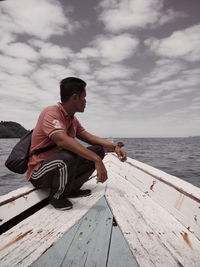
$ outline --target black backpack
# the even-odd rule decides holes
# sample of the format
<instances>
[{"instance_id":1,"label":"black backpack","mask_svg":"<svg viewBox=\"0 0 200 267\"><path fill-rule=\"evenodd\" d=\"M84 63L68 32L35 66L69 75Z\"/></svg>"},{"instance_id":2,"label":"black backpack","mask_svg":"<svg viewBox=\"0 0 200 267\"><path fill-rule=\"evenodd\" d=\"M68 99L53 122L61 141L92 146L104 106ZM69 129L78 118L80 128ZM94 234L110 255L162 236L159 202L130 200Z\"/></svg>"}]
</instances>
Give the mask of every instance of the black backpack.
<instances>
[{"instance_id":1,"label":"black backpack","mask_svg":"<svg viewBox=\"0 0 200 267\"><path fill-rule=\"evenodd\" d=\"M21 174L24 174L27 170L29 157L30 157L34 154L38 155L39 154L43 152L47 151L56 146L57 145L46 146L48 147L40 148L35 150L31 153L29 153L31 142L31 138L33 130L29 131L19 140L19 141L14 147L11 152L8 158L5 163L5 166L10 170L13 172Z\"/></svg>"}]
</instances>

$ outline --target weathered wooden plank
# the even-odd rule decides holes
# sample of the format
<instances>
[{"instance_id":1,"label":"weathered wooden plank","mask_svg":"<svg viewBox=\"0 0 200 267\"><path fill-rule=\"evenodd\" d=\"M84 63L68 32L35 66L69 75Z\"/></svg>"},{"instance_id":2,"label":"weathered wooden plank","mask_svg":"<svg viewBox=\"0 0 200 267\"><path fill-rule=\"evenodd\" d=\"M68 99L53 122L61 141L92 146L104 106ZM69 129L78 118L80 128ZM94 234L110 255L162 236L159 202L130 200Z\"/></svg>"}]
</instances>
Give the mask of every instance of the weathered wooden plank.
<instances>
[{"instance_id":1,"label":"weathered wooden plank","mask_svg":"<svg viewBox=\"0 0 200 267\"><path fill-rule=\"evenodd\" d=\"M50 267L61 266L65 257L70 245L73 241L74 237L78 230L82 221L82 219L79 221L56 242L48 249L32 264L30 265L33 267Z\"/></svg>"},{"instance_id":2,"label":"weathered wooden plank","mask_svg":"<svg viewBox=\"0 0 200 267\"><path fill-rule=\"evenodd\" d=\"M114 173L110 173L106 193L106 198L117 221L128 243L140 266L150 267L153 266L193 266L198 267L200 260L200 244L199 240L171 215L159 205L153 201L150 197L139 190L129 182Z\"/></svg>"},{"instance_id":3,"label":"weathered wooden plank","mask_svg":"<svg viewBox=\"0 0 200 267\"><path fill-rule=\"evenodd\" d=\"M29 266L33 262L47 249L62 236L67 231L104 195L105 188L105 184L96 184L96 180L93 179L84 185L85 188L91 188L93 192L93 195L83 198L72 199L74 206L72 210L64 211L56 210L50 205L48 205L23 221L18 224L11 229L0 236L0 267L15 266Z\"/></svg>"},{"instance_id":4,"label":"weathered wooden plank","mask_svg":"<svg viewBox=\"0 0 200 267\"><path fill-rule=\"evenodd\" d=\"M139 266L128 245L118 226L114 226L112 230L112 234L111 238L110 249L109 254L107 267L139 267Z\"/></svg>"},{"instance_id":5,"label":"weathered wooden plank","mask_svg":"<svg viewBox=\"0 0 200 267\"><path fill-rule=\"evenodd\" d=\"M199 208L200 204L197 200L198 198L200 202L200 189L193 186L188 183L177 178L145 164L139 163L138 162L135 166L128 164L136 161L128 158L128 163L122 163L115 157L111 156L110 159L112 163L110 165L110 170L119 175L124 179L132 183L136 187L149 196L155 201L159 204L171 214L177 218L182 224L192 232L200 239L200 210ZM174 179L176 186L171 184L172 179ZM191 191L194 187L195 199ZM191 189L190 192L186 191L187 186ZM147 168L148 172L145 172ZM139 170L137 167L138 164Z\"/></svg>"},{"instance_id":6,"label":"weathered wooden plank","mask_svg":"<svg viewBox=\"0 0 200 267\"><path fill-rule=\"evenodd\" d=\"M84 218L83 222L80 227L79 231L77 232L64 261L63 262L63 266L75 266L73 267L81 266L79 267L90 266L102 267L106 266L107 256L109 245L111 231L112 225L112 215L108 207L104 197L99 202L94 208L95 209L91 209L90 214Z\"/></svg>"},{"instance_id":7,"label":"weathered wooden plank","mask_svg":"<svg viewBox=\"0 0 200 267\"><path fill-rule=\"evenodd\" d=\"M165 182L173 187L176 187L177 190L183 191L195 199L199 202L200 202L200 188L197 187L175 176L169 174L163 171L144 163L138 161L128 157L126 162L120 162L116 156L116 155L112 153L107 156L107 160L110 161L112 166L115 165L115 167L124 172L124 169L128 170L128 164L130 167L130 171L132 167L151 175L151 176L161 180L161 181Z\"/></svg>"},{"instance_id":8,"label":"weathered wooden plank","mask_svg":"<svg viewBox=\"0 0 200 267\"><path fill-rule=\"evenodd\" d=\"M5 223L16 216L20 214L31 207L40 202L44 199L48 197L50 191L46 190L38 190L31 185L31 184L26 186L19 189L13 191L5 195L0 197L0 225L4 224Z\"/></svg>"},{"instance_id":9,"label":"weathered wooden plank","mask_svg":"<svg viewBox=\"0 0 200 267\"><path fill-rule=\"evenodd\" d=\"M11 199L15 199L18 198L19 195L23 195L31 191L33 191L34 188L32 184L28 183L28 184L24 186L14 190L4 195L1 195L0 198L0 206L3 205L5 204L3 203L10 201Z\"/></svg>"},{"instance_id":10,"label":"weathered wooden plank","mask_svg":"<svg viewBox=\"0 0 200 267\"><path fill-rule=\"evenodd\" d=\"M110 238L112 226L112 221L113 217L107 204L104 197L103 197L93 206L83 218L79 221L78 226L76 225L68 232L56 243L39 258L32 266L35 267L39 267L46 266L50 267L59 266L69 266L73 267L91 266L102 267L106 266L107 256L109 248Z\"/></svg>"},{"instance_id":11,"label":"weathered wooden plank","mask_svg":"<svg viewBox=\"0 0 200 267\"><path fill-rule=\"evenodd\" d=\"M133 253L141 266L190 266L199 267L200 257L200 246L199 241L192 232L193 228L187 228L191 225L187 218L193 215L194 229L196 236L200 235L199 226L199 195L199 189L179 179L145 164L129 159L128 163L122 163L112 155L106 157L106 162L109 177L106 197L120 227ZM68 230L104 195L105 189L105 185L98 184L98 187L94 178L89 183L89 187L94 189L94 193L91 197L73 200L74 205L74 209L67 211L61 211L55 210L50 204L3 234L0 238L1 245L0 250L0 266L28 266L33 262ZM2 203L7 205L4 198Z\"/></svg>"},{"instance_id":12,"label":"weathered wooden plank","mask_svg":"<svg viewBox=\"0 0 200 267\"><path fill-rule=\"evenodd\" d=\"M17 216L48 197L49 195L49 190L47 189L36 189L33 185L29 183L29 184L25 186L10 192L6 195L0 196L0 226L8 221L13 218ZM90 178L96 179L96 171L94 171ZM107 166L109 157L108 159L107 155L104 159L105 166L106 164Z\"/></svg>"}]
</instances>

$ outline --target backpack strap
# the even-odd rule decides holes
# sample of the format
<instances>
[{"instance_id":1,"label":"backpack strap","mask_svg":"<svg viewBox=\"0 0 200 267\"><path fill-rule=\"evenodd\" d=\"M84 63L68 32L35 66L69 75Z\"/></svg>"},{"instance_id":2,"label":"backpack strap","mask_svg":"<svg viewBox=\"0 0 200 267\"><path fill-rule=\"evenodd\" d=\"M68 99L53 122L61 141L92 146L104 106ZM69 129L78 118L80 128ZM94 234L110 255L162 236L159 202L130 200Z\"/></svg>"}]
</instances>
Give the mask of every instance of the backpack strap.
<instances>
[{"instance_id":1,"label":"backpack strap","mask_svg":"<svg viewBox=\"0 0 200 267\"><path fill-rule=\"evenodd\" d=\"M49 146L37 149L33 150L29 155L30 158L32 155L39 155L39 154L47 151L52 149L53 148L57 146L56 144Z\"/></svg>"}]
</instances>

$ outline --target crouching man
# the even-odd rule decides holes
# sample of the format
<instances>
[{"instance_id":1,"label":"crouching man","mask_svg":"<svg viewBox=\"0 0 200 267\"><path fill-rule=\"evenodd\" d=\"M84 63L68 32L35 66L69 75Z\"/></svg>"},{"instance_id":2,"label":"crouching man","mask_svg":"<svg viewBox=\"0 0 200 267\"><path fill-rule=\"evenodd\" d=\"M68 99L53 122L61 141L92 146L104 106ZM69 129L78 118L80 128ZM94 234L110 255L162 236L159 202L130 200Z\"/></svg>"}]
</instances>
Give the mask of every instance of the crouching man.
<instances>
[{"instance_id":1,"label":"crouching man","mask_svg":"<svg viewBox=\"0 0 200 267\"><path fill-rule=\"evenodd\" d=\"M64 78L60 83L60 92L61 102L55 105L45 108L40 115L32 135L30 153L37 149L49 146L53 146L51 149L38 155L32 155L29 160L27 175L28 180L37 188L50 188L50 192L49 201L55 208L64 210L72 208L72 203L67 199L74 197L87 196L91 194L91 189L81 190L82 185L86 182L96 168L97 174L97 182L104 183L107 179L107 172L102 160L104 157L104 150L115 151L122 162L126 160L126 152L118 145L93 135L85 130L75 116L75 112L84 112L86 105L86 83L81 79L73 77ZM77 141L78 139L92 145L87 148Z\"/></svg>"}]
</instances>

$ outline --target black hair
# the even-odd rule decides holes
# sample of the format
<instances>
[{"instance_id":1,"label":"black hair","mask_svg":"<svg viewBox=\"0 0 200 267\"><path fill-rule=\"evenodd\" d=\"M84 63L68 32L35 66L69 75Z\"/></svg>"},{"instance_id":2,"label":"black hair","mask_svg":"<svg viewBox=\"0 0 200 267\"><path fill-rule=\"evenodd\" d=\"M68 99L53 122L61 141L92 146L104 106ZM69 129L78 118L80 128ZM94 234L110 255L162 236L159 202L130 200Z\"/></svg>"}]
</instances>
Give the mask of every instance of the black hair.
<instances>
[{"instance_id":1,"label":"black hair","mask_svg":"<svg viewBox=\"0 0 200 267\"><path fill-rule=\"evenodd\" d=\"M86 82L78 78L74 77L68 77L61 80L60 85L60 92L61 102L65 102L74 94L80 94L84 91L86 86Z\"/></svg>"}]
</instances>

